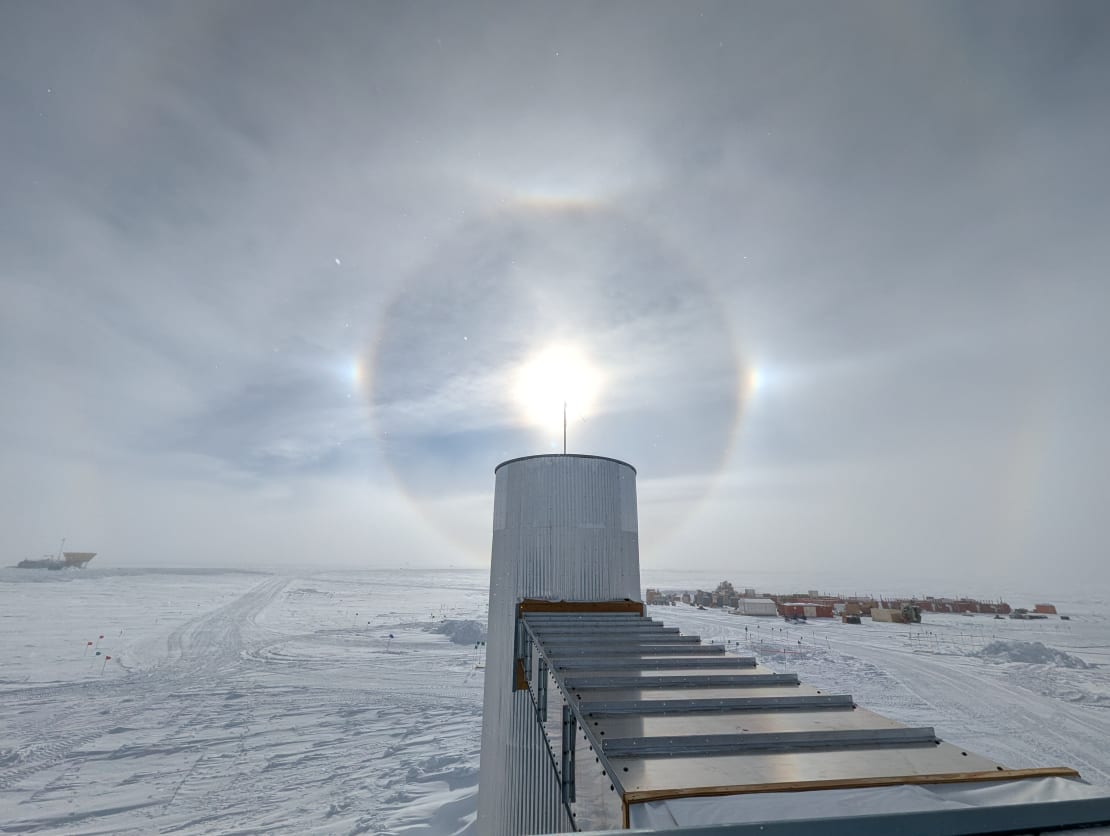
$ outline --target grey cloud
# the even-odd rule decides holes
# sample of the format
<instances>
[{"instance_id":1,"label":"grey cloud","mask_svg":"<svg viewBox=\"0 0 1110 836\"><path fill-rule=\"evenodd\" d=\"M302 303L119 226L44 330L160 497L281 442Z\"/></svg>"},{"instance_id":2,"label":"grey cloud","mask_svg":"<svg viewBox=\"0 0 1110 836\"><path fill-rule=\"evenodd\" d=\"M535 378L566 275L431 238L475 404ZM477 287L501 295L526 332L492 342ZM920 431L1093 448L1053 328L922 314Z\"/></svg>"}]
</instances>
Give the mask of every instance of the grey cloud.
<instances>
[{"instance_id":1,"label":"grey cloud","mask_svg":"<svg viewBox=\"0 0 1110 836\"><path fill-rule=\"evenodd\" d=\"M1032 577L1038 557L1052 553L1071 572L1090 571L1105 533L1092 497L1105 495L1104 377L1108 195L1107 12L1102 3L785 3L554 5L215 4L25 4L7 9L0 33L0 103L5 117L0 208L0 385L8 406L0 415L6 445L21 461L4 491L11 517L0 542L11 553L90 496L75 488L22 492L15 483L48 472L54 486L94 484L112 474L110 518L133 501L164 522L175 502L237 552L251 540L219 514L228 504L259 530L295 511L308 534L258 535L258 549L358 523L367 506L410 509L412 554L481 556L488 545L479 513L495 460L548 447L551 440L519 425L505 387L512 365L547 340L583 341L612 374L599 414L572 426L572 444L632 460L641 470L647 557L661 565L692 552L708 567L732 565L737 552L803 569L835 558L857 567L957 555L946 566L1014 567ZM81 523L141 556L140 535L87 513ZM379 534L402 552L409 533L384 514ZM366 389L353 391L341 370L361 357ZM747 399L738 386L753 366L765 383ZM165 559L192 559L184 546Z\"/></svg>"}]
</instances>

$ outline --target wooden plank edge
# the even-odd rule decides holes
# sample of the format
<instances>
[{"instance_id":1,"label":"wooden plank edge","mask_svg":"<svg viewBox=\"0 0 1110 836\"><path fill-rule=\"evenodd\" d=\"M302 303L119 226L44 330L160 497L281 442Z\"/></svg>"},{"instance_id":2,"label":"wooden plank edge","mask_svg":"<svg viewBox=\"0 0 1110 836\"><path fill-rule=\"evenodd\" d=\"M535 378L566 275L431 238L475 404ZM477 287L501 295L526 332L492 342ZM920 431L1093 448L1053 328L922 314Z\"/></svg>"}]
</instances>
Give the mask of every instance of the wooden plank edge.
<instances>
[{"instance_id":1,"label":"wooden plank edge","mask_svg":"<svg viewBox=\"0 0 1110 836\"><path fill-rule=\"evenodd\" d=\"M516 659L514 667L514 676L513 691L528 690L528 681L522 660Z\"/></svg>"},{"instance_id":2,"label":"wooden plank edge","mask_svg":"<svg viewBox=\"0 0 1110 836\"><path fill-rule=\"evenodd\" d=\"M623 797L623 803L627 805L663 800L779 792L797 792L823 790L877 788L902 785L965 783L1020 780L1043 777L1060 777L1076 779L1081 777L1076 770L1068 767L1035 768L955 773L949 773L837 779L674 789L627 791Z\"/></svg>"},{"instance_id":3,"label":"wooden plank edge","mask_svg":"<svg viewBox=\"0 0 1110 836\"><path fill-rule=\"evenodd\" d=\"M603 601L553 601L541 599L530 599L526 598L519 603L517 609L518 617L528 612L543 613L634 613L641 616L646 614L645 606L642 602L634 601L630 599Z\"/></svg>"}]
</instances>

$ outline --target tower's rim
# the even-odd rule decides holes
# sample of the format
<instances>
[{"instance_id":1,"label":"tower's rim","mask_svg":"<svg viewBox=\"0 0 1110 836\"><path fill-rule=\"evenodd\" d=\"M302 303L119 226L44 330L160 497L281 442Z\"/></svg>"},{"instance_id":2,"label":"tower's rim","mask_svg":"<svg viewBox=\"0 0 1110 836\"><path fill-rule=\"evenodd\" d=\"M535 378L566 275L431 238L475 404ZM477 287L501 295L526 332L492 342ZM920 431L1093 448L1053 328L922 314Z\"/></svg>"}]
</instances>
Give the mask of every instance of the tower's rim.
<instances>
[{"instance_id":1,"label":"tower's rim","mask_svg":"<svg viewBox=\"0 0 1110 836\"><path fill-rule=\"evenodd\" d=\"M586 454L579 454L559 453L557 454L538 454L527 456L513 458L502 462L494 468L494 474L504 466L518 462L536 459L550 459L555 460L571 458L588 459L612 462L630 468L633 473L637 473L636 468L627 462L610 457Z\"/></svg>"}]
</instances>

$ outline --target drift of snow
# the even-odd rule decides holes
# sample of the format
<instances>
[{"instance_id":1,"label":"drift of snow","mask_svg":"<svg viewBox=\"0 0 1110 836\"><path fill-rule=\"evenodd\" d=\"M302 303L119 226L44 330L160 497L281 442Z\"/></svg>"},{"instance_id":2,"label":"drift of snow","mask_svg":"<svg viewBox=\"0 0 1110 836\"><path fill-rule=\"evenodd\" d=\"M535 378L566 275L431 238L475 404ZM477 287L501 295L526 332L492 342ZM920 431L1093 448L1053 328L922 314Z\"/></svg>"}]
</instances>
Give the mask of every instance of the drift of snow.
<instances>
[{"instance_id":1,"label":"drift of snow","mask_svg":"<svg viewBox=\"0 0 1110 836\"><path fill-rule=\"evenodd\" d=\"M993 661L1051 665L1069 668L1087 669L1091 666L1081 659L1065 652L1048 647L1041 642L1032 642L997 640L991 642L978 652L979 657Z\"/></svg>"},{"instance_id":2,"label":"drift of snow","mask_svg":"<svg viewBox=\"0 0 1110 836\"><path fill-rule=\"evenodd\" d=\"M434 632L445 635L454 643L464 645L473 645L486 639L486 630L483 624L474 620L459 620L449 619L437 623L433 628Z\"/></svg>"}]
</instances>

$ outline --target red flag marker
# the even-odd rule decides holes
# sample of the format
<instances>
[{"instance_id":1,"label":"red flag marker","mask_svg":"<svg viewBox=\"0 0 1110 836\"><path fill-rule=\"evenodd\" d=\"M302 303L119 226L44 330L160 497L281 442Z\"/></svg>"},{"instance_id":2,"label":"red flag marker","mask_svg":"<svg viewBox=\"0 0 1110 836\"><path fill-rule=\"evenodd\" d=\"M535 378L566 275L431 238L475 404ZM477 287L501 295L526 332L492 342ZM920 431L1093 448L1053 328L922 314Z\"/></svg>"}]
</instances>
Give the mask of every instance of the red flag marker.
<instances>
[{"instance_id":1,"label":"red flag marker","mask_svg":"<svg viewBox=\"0 0 1110 836\"><path fill-rule=\"evenodd\" d=\"M107 662L107 661L111 660L112 656L105 656L105 660L103 665L102 668L101 675L102 675L106 666Z\"/></svg>"}]
</instances>

